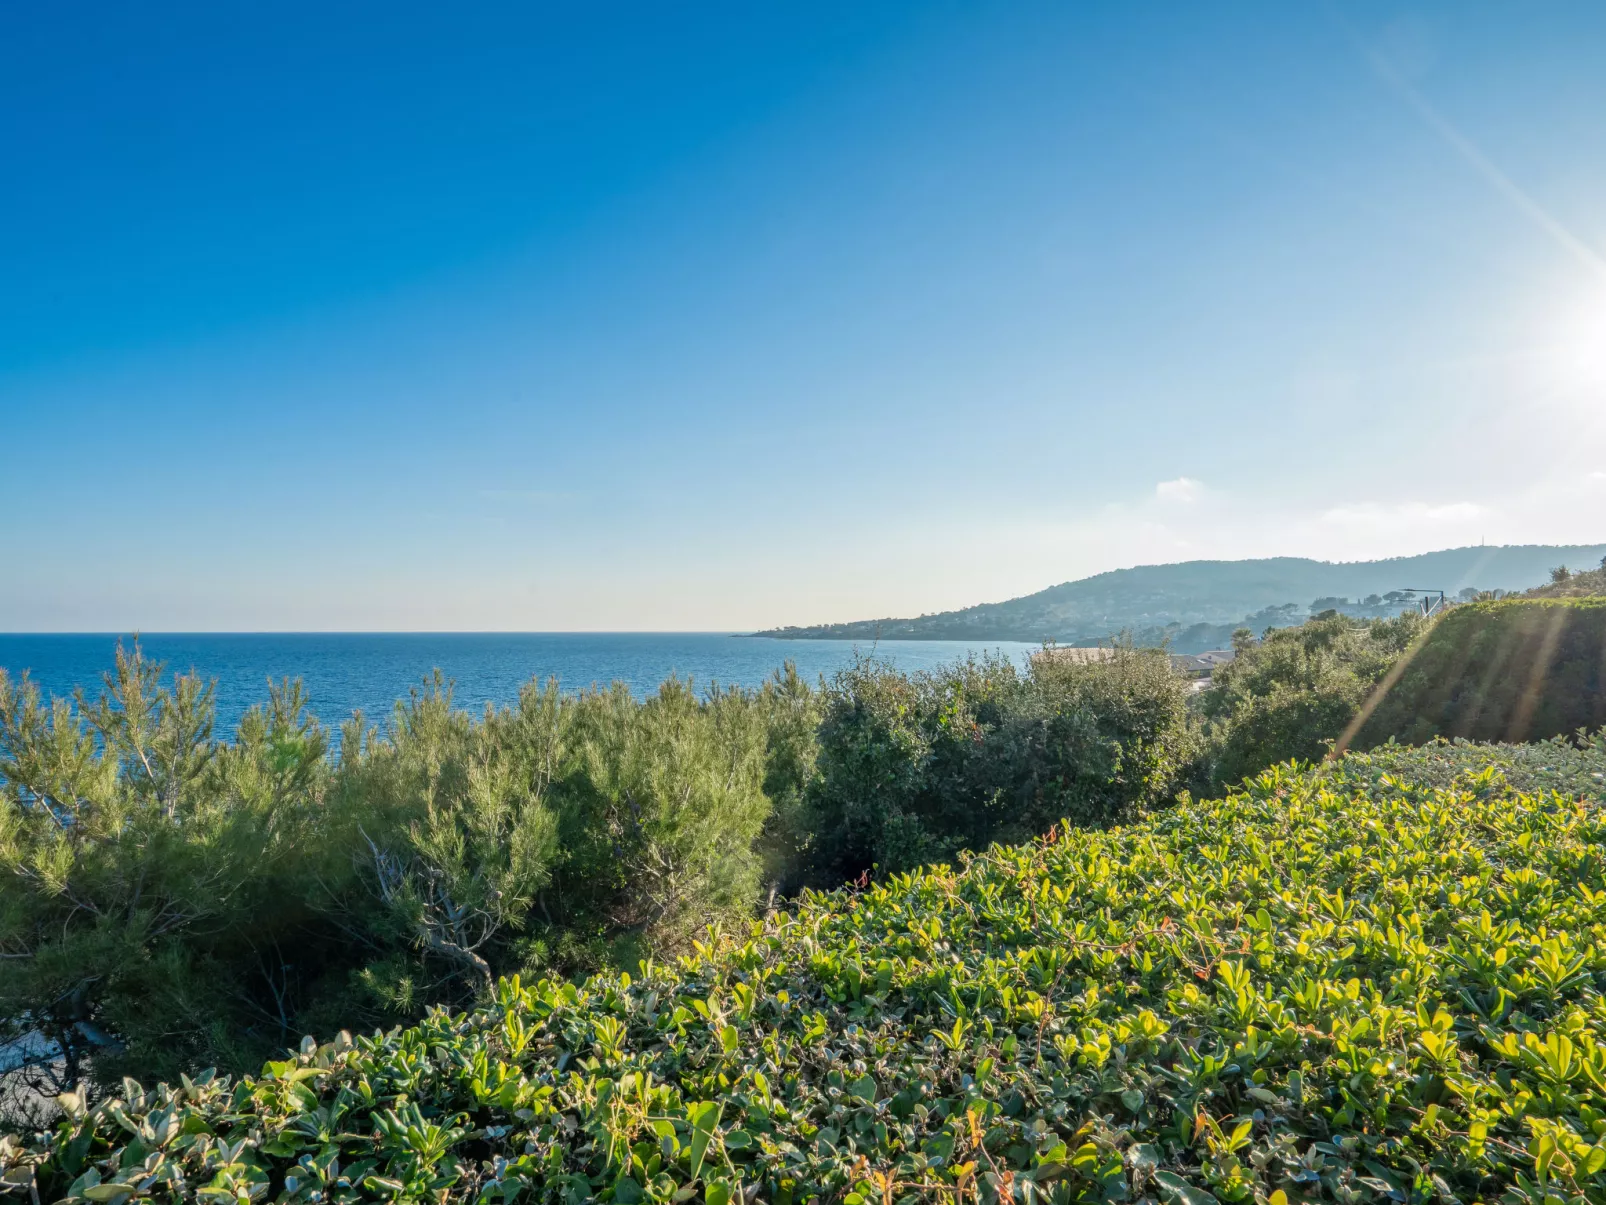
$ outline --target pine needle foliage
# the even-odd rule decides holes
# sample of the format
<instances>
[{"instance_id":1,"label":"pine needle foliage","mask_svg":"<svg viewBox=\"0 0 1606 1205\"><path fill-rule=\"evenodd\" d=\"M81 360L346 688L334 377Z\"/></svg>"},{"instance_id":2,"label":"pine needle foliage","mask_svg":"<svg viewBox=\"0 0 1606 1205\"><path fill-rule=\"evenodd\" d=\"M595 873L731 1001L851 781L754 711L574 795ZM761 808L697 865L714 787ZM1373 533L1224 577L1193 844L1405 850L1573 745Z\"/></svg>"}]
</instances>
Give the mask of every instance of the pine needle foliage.
<instances>
[{"instance_id":1,"label":"pine needle foliage","mask_svg":"<svg viewBox=\"0 0 1606 1205\"><path fill-rule=\"evenodd\" d=\"M382 730L356 715L342 728L338 756L295 682L273 684L267 704L248 712L230 741L215 738L211 689L191 674L166 679L136 646L121 650L99 696L44 702L32 684L0 673L0 1081L24 1080L36 1103L66 1089L90 1096L130 1073L167 1078L208 1065L243 1070L307 1032L417 1019L430 1004L469 1005L489 994L498 975L632 963L647 951L673 951L710 920L750 916L765 862L758 843L771 811L765 776L798 779L797 714L811 694L791 673L759 691L706 691L672 679L646 701L621 688L564 695L554 683L528 685L515 705L474 718L453 706L448 684L435 677L398 706Z\"/></svg>"}]
</instances>

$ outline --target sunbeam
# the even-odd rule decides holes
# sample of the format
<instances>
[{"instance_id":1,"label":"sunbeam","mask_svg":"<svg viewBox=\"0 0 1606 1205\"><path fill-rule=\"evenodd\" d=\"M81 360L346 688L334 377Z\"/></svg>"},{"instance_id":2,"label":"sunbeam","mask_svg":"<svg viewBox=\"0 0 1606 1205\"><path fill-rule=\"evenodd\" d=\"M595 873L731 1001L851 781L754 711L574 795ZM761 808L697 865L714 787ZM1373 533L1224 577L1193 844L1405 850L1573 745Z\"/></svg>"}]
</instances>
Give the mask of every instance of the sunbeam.
<instances>
[{"instance_id":1,"label":"sunbeam","mask_svg":"<svg viewBox=\"0 0 1606 1205\"><path fill-rule=\"evenodd\" d=\"M1606 257L1570 230L1547 209L1494 163L1482 149L1439 112L1394 66L1385 55L1375 50L1367 50L1367 58L1385 81L1413 110L1500 194L1561 248L1602 281L1606 281Z\"/></svg>"}]
</instances>

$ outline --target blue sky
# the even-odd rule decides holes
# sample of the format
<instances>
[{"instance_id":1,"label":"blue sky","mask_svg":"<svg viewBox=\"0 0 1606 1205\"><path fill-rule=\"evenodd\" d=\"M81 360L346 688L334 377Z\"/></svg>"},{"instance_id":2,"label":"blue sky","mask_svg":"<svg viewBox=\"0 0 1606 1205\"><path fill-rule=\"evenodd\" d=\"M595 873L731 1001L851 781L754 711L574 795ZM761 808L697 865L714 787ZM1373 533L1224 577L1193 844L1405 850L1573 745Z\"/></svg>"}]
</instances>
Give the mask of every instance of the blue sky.
<instances>
[{"instance_id":1,"label":"blue sky","mask_svg":"<svg viewBox=\"0 0 1606 1205\"><path fill-rule=\"evenodd\" d=\"M0 16L0 629L725 629L928 611L1007 597L1122 564L1289 553L1351 560L1477 542L1596 542L1606 530L1606 8L1597 3L542 5L17 5Z\"/></svg>"}]
</instances>

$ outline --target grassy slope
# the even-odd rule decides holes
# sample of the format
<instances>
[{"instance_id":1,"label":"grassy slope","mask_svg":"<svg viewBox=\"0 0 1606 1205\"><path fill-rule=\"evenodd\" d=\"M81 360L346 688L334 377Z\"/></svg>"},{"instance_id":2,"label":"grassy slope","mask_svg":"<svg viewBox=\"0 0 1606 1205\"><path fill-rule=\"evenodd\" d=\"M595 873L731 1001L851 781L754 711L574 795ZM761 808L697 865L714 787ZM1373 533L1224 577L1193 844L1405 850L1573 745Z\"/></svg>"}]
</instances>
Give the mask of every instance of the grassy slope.
<instances>
[{"instance_id":1,"label":"grassy slope","mask_svg":"<svg viewBox=\"0 0 1606 1205\"><path fill-rule=\"evenodd\" d=\"M1440 618L1408 657L1398 682L1384 699L1362 733L1396 734L1404 742L1417 743L1441 734L1483 740L1525 740L1606 726L1606 597L1517 598L1455 607Z\"/></svg>"},{"instance_id":2,"label":"grassy slope","mask_svg":"<svg viewBox=\"0 0 1606 1205\"><path fill-rule=\"evenodd\" d=\"M816 897L674 965L583 983L504 984L494 1007L378 1037L314 1047L238 1086L212 1080L126 1094L0 1156L17 1191L117 1203L132 1196L307 1200L542 1197L728 1201L744 1189L768 1201L953 1199L956 1185L990 1199L1221 1201L1494 1199L1509 1190L1527 1199L1606 1199L1606 967L1605 748L1573 757L1496 753L1514 782L1563 785L1567 794L1521 795L1478 749L1440 745L1422 758L1389 749L1321 772L1271 771L1226 801L1189 803L1137 825L1010 848L856 893Z\"/></svg>"}]
</instances>

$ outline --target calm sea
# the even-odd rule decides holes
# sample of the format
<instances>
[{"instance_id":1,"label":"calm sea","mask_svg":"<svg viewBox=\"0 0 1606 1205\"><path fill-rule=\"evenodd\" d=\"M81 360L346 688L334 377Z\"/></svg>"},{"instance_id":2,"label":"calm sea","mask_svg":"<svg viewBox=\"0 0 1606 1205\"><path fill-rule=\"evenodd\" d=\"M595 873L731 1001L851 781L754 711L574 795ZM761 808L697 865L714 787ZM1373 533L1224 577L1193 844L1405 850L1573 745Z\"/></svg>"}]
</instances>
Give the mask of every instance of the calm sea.
<instances>
[{"instance_id":1,"label":"calm sea","mask_svg":"<svg viewBox=\"0 0 1606 1205\"><path fill-rule=\"evenodd\" d=\"M400 634L155 634L140 637L145 653L176 671L194 670L215 682L220 733L231 731L247 708L266 698L268 678L299 677L306 686L315 715L332 727L358 709L374 720L388 715L394 703L438 668L453 684L455 704L477 713L486 705L512 703L524 682L555 676L567 691L622 681L638 696L649 695L669 676L691 677L700 688L711 684L757 686L789 659L809 681L841 670L859 653L871 653L905 671L927 669L973 652L998 651L1020 661L1038 646L1012 642L894 641L873 648L844 641L810 640L788 641L708 633ZM117 636L99 634L0 634L0 664L17 677L25 669L46 694L69 695L76 686L97 695L102 673L112 667Z\"/></svg>"}]
</instances>

